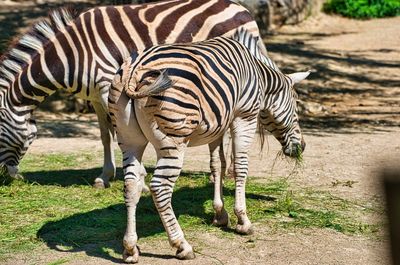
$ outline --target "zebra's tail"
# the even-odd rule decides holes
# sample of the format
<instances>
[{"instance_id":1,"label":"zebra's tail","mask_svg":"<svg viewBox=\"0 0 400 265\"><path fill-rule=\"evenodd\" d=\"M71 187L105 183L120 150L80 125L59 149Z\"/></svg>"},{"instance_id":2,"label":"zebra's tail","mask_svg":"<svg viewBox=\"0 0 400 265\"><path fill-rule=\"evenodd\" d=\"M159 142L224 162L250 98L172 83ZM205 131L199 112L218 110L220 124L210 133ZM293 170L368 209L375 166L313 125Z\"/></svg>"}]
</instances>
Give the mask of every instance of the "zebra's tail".
<instances>
[{"instance_id":1,"label":"zebra's tail","mask_svg":"<svg viewBox=\"0 0 400 265\"><path fill-rule=\"evenodd\" d=\"M173 81L171 79L168 75L166 69L162 70L151 70L145 73L139 83L135 84L129 83L125 90L127 96L133 99L137 99L146 97L160 94L162 92L173 85Z\"/></svg>"}]
</instances>

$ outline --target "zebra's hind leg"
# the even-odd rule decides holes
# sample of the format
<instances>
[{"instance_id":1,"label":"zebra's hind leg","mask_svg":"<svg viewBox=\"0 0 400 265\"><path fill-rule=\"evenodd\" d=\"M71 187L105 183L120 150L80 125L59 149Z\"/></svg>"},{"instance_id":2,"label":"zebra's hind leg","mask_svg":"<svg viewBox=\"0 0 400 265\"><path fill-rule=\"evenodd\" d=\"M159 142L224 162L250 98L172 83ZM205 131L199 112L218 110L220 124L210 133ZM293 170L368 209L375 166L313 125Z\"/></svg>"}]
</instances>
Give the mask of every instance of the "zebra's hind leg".
<instances>
[{"instance_id":1,"label":"zebra's hind leg","mask_svg":"<svg viewBox=\"0 0 400 265\"><path fill-rule=\"evenodd\" d=\"M139 201L142 189L141 183L140 179L133 179L129 178L125 179L124 192L125 202L127 209L127 226L125 234L123 240L124 251L123 252L123 260L127 263L137 263L139 258L139 249L137 245L137 239L138 239L136 231L136 206Z\"/></svg>"},{"instance_id":2,"label":"zebra's hind leg","mask_svg":"<svg viewBox=\"0 0 400 265\"><path fill-rule=\"evenodd\" d=\"M223 194L223 178L225 174L226 169L225 154L223 144L223 138L221 138L209 144L210 156L211 158L210 165L213 183L214 183L214 195L213 206L215 213L213 220L213 225L218 226L224 227L228 226L229 222L229 217L224 207Z\"/></svg>"},{"instance_id":3,"label":"zebra's hind leg","mask_svg":"<svg viewBox=\"0 0 400 265\"><path fill-rule=\"evenodd\" d=\"M140 174L140 178L142 182L142 192L148 193L149 191L150 193L150 190L148 186L146 185L145 180L146 175L147 177L147 172L143 164L144 163L141 163Z\"/></svg>"},{"instance_id":4,"label":"zebra's hind leg","mask_svg":"<svg viewBox=\"0 0 400 265\"><path fill-rule=\"evenodd\" d=\"M251 116L244 119L239 117L235 119L231 125L231 129L233 140L234 165L235 177L235 201L234 212L238 219L238 222L236 228L236 232L242 234L252 234L253 232L252 225L247 215L246 207L245 188L248 171L248 151L249 149L255 134L257 121L256 117Z\"/></svg>"},{"instance_id":5,"label":"zebra's hind leg","mask_svg":"<svg viewBox=\"0 0 400 265\"><path fill-rule=\"evenodd\" d=\"M217 175L221 175L224 177L226 173L226 158L228 157L231 139L231 137L229 131L226 131L223 136L223 137L209 144L210 158L210 169L211 173L209 178L211 183L214 183L216 174Z\"/></svg>"},{"instance_id":6,"label":"zebra's hind leg","mask_svg":"<svg viewBox=\"0 0 400 265\"><path fill-rule=\"evenodd\" d=\"M128 263L137 263L139 258L139 249L137 245L136 220L136 208L140 198L144 183L141 177L143 168L143 166L140 162L146 143L140 147L132 147L128 148L121 143L121 148L123 152L124 184L124 197L127 210L127 225L125 234L123 240L124 251L123 256L124 261Z\"/></svg>"},{"instance_id":7,"label":"zebra's hind leg","mask_svg":"<svg viewBox=\"0 0 400 265\"><path fill-rule=\"evenodd\" d=\"M106 111L104 108L103 104L96 102L91 102L94 108L97 115L100 128L102 144L103 144L104 157L103 170L100 176L95 179L93 186L96 188L108 188L110 185L109 180L114 178L116 170L113 145L112 147L114 132L112 126Z\"/></svg>"},{"instance_id":8,"label":"zebra's hind leg","mask_svg":"<svg viewBox=\"0 0 400 265\"><path fill-rule=\"evenodd\" d=\"M176 255L178 259L191 259L195 258L192 246L186 241L182 230L177 220L173 210L171 200L174 186L182 168L185 146L180 146L180 148L170 145L159 148L157 151L158 158L157 165L150 183L150 188L154 202L168 236L169 240L171 246L177 248Z\"/></svg>"}]
</instances>

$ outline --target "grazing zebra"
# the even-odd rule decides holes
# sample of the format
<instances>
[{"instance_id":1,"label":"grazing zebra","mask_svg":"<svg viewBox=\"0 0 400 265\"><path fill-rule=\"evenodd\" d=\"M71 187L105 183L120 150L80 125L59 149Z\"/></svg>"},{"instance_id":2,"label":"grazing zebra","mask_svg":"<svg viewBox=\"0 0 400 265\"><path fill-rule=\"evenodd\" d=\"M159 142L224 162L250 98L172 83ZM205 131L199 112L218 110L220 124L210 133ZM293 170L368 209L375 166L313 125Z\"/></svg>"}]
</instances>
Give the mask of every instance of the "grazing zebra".
<instances>
[{"instance_id":1,"label":"grazing zebra","mask_svg":"<svg viewBox=\"0 0 400 265\"><path fill-rule=\"evenodd\" d=\"M155 44L192 42L223 35L231 35L240 25L259 36L257 25L246 9L235 3L225 0L169 0L152 4L97 7L90 9L78 16L65 9L56 10L50 14L49 21L42 21L33 26L28 33L19 38L2 57L0 63L0 165L6 166L11 175L16 175L20 161L35 137L37 132L32 113L43 100L60 88L92 102L98 118L104 150L104 159L103 172L95 181L96 187L108 187L110 178L115 177L115 165L112 144L113 131L108 115L107 104L108 92L113 77L125 58L135 51L142 50ZM260 48L266 56L265 46L260 42ZM272 61L268 61L269 65L275 66Z\"/></svg>"},{"instance_id":2,"label":"grazing zebra","mask_svg":"<svg viewBox=\"0 0 400 265\"><path fill-rule=\"evenodd\" d=\"M127 227L123 242L125 262L137 262L139 254L137 247L136 220L135 214L142 187L138 172L144 149L149 140L157 151L157 164L150 185L154 201L168 235L170 244L178 250L176 254L179 259L194 259L193 249L186 240L174 214L171 202L173 188L181 170L186 147L214 143L220 143L225 131L230 129L232 133L236 189L235 194L235 213L238 219L237 232L246 234L251 232L251 223L246 214L245 187L248 168L248 151L258 125L272 131L281 142L285 153L289 155L298 151L304 146L296 112L296 100L293 85L308 76L309 72L286 75L273 69L258 59L261 54L257 44L258 38L241 30L232 38L222 37L191 44L168 45L156 46L146 50L138 56L137 52L127 59L115 76L109 95L109 106L111 118L117 134L118 142L123 153L125 184L124 196L127 209ZM214 196L214 206L216 213L214 223L221 224L227 220L222 198ZM220 188L221 179L217 179L216 190Z\"/></svg>"}]
</instances>

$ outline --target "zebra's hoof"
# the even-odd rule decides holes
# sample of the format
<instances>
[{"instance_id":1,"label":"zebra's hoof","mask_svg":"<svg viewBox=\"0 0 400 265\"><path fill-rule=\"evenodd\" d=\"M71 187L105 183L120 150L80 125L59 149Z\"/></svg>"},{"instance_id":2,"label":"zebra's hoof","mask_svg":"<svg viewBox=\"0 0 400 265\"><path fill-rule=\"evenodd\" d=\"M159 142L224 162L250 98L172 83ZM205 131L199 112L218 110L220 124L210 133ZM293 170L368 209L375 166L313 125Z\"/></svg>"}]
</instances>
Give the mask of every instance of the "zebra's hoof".
<instances>
[{"instance_id":1,"label":"zebra's hoof","mask_svg":"<svg viewBox=\"0 0 400 265\"><path fill-rule=\"evenodd\" d=\"M187 260L194 259L195 257L195 253L194 255L193 248L187 243L182 243L178 249L176 253L176 257L181 260Z\"/></svg>"},{"instance_id":2,"label":"zebra's hoof","mask_svg":"<svg viewBox=\"0 0 400 265\"><path fill-rule=\"evenodd\" d=\"M251 222L250 224L246 224L242 225L238 224L236 227L235 231L239 234L244 235L250 235L254 233L253 226L252 228Z\"/></svg>"},{"instance_id":3,"label":"zebra's hoof","mask_svg":"<svg viewBox=\"0 0 400 265\"><path fill-rule=\"evenodd\" d=\"M123 259L125 263L138 263L139 258L140 250L138 246L135 246L134 248L130 250L124 249L123 254Z\"/></svg>"},{"instance_id":4,"label":"zebra's hoof","mask_svg":"<svg viewBox=\"0 0 400 265\"><path fill-rule=\"evenodd\" d=\"M223 209L221 213L216 213L213 220L212 224L215 226L220 227L227 227L229 224L229 216L225 209Z\"/></svg>"},{"instance_id":5,"label":"zebra's hoof","mask_svg":"<svg viewBox=\"0 0 400 265\"><path fill-rule=\"evenodd\" d=\"M104 180L100 178L96 178L93 185L94 188L99 189L109 188L110 186L109 182L108 181L104 181Z\"/></svg>"}]
</instances>

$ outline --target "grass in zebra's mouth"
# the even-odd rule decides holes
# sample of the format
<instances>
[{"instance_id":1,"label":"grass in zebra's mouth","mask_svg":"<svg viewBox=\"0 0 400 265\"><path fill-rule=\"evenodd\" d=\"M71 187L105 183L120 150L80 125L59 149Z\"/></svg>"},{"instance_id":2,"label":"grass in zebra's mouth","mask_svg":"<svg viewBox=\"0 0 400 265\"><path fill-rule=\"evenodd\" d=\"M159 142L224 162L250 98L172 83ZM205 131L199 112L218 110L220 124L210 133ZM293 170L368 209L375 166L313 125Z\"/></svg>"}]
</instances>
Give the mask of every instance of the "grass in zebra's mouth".
<instances>
[{"instance_id":1,"label":"grass in zebra's mouth","mask_svg":"<svg viewBox=\"0 0 400 265\"><path fill-rule=\"evenodd\" d=\"M300 145L296 145L295 157L294 157L297 165L298 163L300 166L303 162L303 151L301 146Z\"/></svg>"},{"instance_id":2,"label":"grass in zebra's mouth","mask_svg":"<svg viewBox=\"0 0 400 265\"><path fill-rule=\"evenodd\" d=\"M281 160L286 161L288 165L293 165L291 172L288 177L294 175L299 171L297 170L301 170L304 166L303 154L302 154L301 150L298 149L296 157L289 157L284 154L283 150L279 150L276 155L272 164L271 172L273 172L273 171L279 160Z\"/></svg>"},{"instance_id":3,"label":"grass in zebra's mouth","mask_svg":"<svg viewBox=\"0 0 400 265\"><path fill-rule=\"evenodd\" d=\"M111 188L104 190L96 190L91 187L92 179L101 172L101 168L92 168L92 165L102 161L102 153L58 154L27 156L21 164L21 173L25 176L25 180L17 180L6 186L0 186L0 260L9 258L16 253L29 251L42 247L74 252L88 249L96 255L120 258L122 250L121 245L126 223L126 212L123 199L123 183L120 169L118 179L113 181ZM291 186L286 179L271 180L261 184L255 179L250 178L246 188L248 217L258 226L266 226L270 232L303 228L333 229L339 232L349 234L357 234L369 237L377 237L383 226L379 223L367 223L362 215L380 213L379 203L372 200L354 202L334 196L328 192ZM197 240L190 234L212 233L238 240L240 236L235 234L230 230L225 230L211 226L213 214L212 202L213 188L208 182L207 172L183 172L177 183L173 197L173 207L183 229L191 240ZM149 242L167 238L163 227L150 195L144 194L139 203L137 211L137 231L141 242ZM236 218L233 212L234 198L234 181L226 180L224 184L224 196L232 227L236 225ZM147 172L153 172L151 166Z\"/></svg>"}]
</instances>

